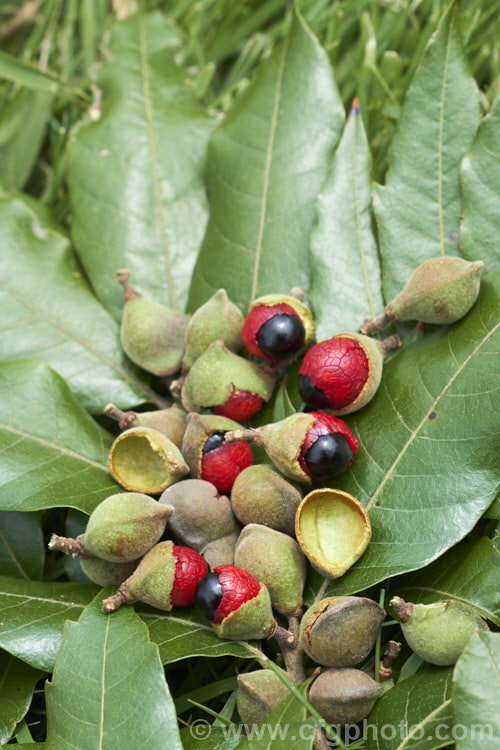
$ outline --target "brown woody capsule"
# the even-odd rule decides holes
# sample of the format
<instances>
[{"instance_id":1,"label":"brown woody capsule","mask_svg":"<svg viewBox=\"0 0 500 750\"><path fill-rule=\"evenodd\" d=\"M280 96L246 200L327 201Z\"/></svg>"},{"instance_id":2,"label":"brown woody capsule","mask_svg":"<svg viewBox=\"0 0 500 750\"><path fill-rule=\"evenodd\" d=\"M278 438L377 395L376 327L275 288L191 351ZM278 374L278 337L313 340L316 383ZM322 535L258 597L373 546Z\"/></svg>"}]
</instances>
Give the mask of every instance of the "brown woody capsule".
<instances>
[{"instance_id":1,"label":"brown woody capsule","mask_svg":"<svg viewBox=\"0 0 500 750\"><path fill-rule=\"evenodd\" d=\"M351 668L338 669L333 667L319 675L311 686L309 694L309 701L329 724L339 724L344 725L357 723L367 717L379 696L383 693L383 687L363 671Z\"/></svg>"},{"instance_id":2,"label":"brown woody capsule","mask_svg":"<svg viewBox=\"0 0 500 750\"><path fill-rule=\"evenodd\" d=\"M314 661L325 666L334 667L352 667L362 662L368 655L374 646L378 630L385 617L385 610L371 599L354 596L344 596L342 597L328 597L311 606L304 615L301 622L300 633L301 646Z\"/></svg>"},{"instance_id":3,"label":"brown woody capsule","mask_svg":"<svg viewBox=\"0 0 500 750\"><path fill-rule=\"evenodd\" d=\"M168 488L159 499L160 504L169 504L175 509L169 526L181 542L202 554L212 568L221 565L233 564L235 543L238 536L239 529L233 514L229 500L224 496L220 496L214 486L208 482L198 479L187 479Z\"/></svg>"}]
</instances>

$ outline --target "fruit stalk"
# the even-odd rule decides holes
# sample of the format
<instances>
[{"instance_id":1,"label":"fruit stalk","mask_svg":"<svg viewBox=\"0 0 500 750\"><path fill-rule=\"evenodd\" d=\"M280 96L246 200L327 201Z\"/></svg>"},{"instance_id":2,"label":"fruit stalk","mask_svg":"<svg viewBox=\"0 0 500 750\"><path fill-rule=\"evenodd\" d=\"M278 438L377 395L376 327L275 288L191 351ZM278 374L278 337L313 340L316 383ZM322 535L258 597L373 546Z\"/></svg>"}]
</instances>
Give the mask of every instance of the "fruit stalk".
<instances>
[{"instance_id":1,"label":"fruit stalk","mask_svg":"<svg viewBox=\"0 0 500 750\"><path fill-rule=\"evenodd\" d=\"M53 551L60 551L66 554L71 555L75 558L92 559L94 556L87 551L81 537L77 537L77 539L63 537L53 533L47 547Z\"/></svg>"},{"instance_id":2,"label":"fruit stalk","mask_svg":"<svg viewBox=\"0 0 500 750\"><path fill-rule=\"evenodd\" d=\"M294 616L288 617L289 631L278 626L274 635L282 653L286 668L287 673L292 683L297 686L306 678L303 662L303 652L300 645L299 634L300 625L298 617Z\"/></svg>"},{"instance_id":3,"label":"fruit stalk","mask_svg":"<svg viewBox=\"0 0 500 750\"><path fill-rule=\"evenodd\" d=\"M401 347L401 339L399 335L394 335L386 338L380 342L384 353L384 357L387 357L395 348Z\"/></svg>"},{"instance_id":4,"label":"fruit stalk","mask_svg":"<svg viewBox=\"0 0 500 750\"><path fill-rule=\"evenodd\" d=\"M224 436L225 441L229 443L236 442L244 440L253 441L257 441L258 435L258 430L254 428L244 428L239 430L234 430L226 432Z\"/></svg>"},{"instance_id":5,"label":"fruit stalk","mask_svg":"<svg viewBox=\"0 0 500 750\"><path fill-rule=\"evenodd\" d=\"M401 643L390 640L379 665L379 672L380 682L384 682L392 677L392 666L400 652L401 648Z\"/></svg>"},{"instance_id":6,"label":"fruit stalk","mask_svg":"<svg viewBox=\"0 0 500 750\"><path fill-rule=\"evenodd\" d=\"M372 335L376 333L390 323L392 319L384 312L383 314L375 318L371 318L369 317L365 318L362 325L359 329L362 334L367 335Z\"/></svg>"},{"instance_id":7,"label":"fruit stalk","mask_svg":"<svg viewBox=\"0 0 500 750\"><path fill-rule=\"evenodd\" d=\"M131 427L135 420L135 415L133 411L124 412L117 407L113 404L109 403L103 411L105 415L118 422L121 429L127 429Z\"/></svg>"}]
</instances>

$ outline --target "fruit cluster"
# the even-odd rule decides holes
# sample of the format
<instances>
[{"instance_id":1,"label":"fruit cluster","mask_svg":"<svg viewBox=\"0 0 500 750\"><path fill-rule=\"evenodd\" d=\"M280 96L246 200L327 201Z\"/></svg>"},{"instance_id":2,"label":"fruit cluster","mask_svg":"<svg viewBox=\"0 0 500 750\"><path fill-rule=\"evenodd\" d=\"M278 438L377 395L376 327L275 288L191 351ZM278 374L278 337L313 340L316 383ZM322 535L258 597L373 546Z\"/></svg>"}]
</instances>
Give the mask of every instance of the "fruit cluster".
<instances>
[{"instance_id":1,"label":"fruit cluster","mask_svg":"<svg viewBox=\"0 0 500 750\"><path fill-rule=\"evenodd\" d=\"M127 492L110 496L94 509L83 535L74 540L53 535L48 547L78 557L87 576L99 585L118 585L117 592L103 601L104 613L140 601L163 610L197 604L219 637L240 640L275 637L282 649L289 676L297 684L305 678L303 655L328 669L315 679L309 693L310 702L330 724L355 723L366 717L389 679L400 644L390 646L374 677L359 667L370 654L386 612L376 602L361 596L331 597L315 600L303 615L303 594L308 562L325 577L338 578L361 556L370 540L371 528L367 513L355 497L332 488L316 488L303 498L299 486L328 481L349 468L359 448L359 440L340 417L360 409L374 397L381 380L384 357L400 343L396 335L382 341L368 336L392 321L450 322L465 314L477 297L482 265L447 257L422 264L380 318L365 321L362 333L340 333L325 341L314 343L315 323L298 289L287 295L271 294L253 301L246 318L220 289L190 319L140 295L131 285L128 270L117 273L126 293L121 333L124 351L135 364L157 376L181 375L169 386L178 403L154 412L123 412L110 403L104 412L122 428L108 455L111 475ZM488 626L460 604L411 605L396 597L391 601L409 645L423 658L435 664L453 664L474 628ZM240 716L247 722L261 721L284 696L284 687L274 672L260 670L239 676L237 699ZM300 356L299 388L306 410L258 428L242 426L270 399L277 377ZM252 444L264 450L270 463L255 464ZM288 631L279 624L279 618L288 618ZM176 541L165 537L166 524ZM446 637L452 623L454 642ZM238 354L244 345L249 356Z\"/></svg>"}]
</instances>

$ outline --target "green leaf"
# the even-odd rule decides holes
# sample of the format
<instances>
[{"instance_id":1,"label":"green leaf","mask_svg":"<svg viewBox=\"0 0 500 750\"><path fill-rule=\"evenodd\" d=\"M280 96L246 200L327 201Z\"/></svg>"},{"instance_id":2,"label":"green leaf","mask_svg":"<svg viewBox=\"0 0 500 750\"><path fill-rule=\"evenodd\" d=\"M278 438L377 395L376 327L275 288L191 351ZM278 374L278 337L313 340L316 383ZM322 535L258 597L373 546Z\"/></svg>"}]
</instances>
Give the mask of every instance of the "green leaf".
<instances>
[{"instance_id":1,"label":"green leaf","mask_svg":"<svg viewBox=\"0 0 500 750\"><path fill-rule=\"evenodd\" d=\"M121 349L118 325L98 302L81 274L66 237L47 225L44 210L37 211L35 202L0 192L0 235L2 246L0 258L0 313L2 321L2 334L0 338L0 360L7 361L24 358L36 358L44 361L61 374L86 408L100 413L110 399L125 407L152 399L154 394L139 380L139 370L128 363Z\"/></svg>"},{"instance_id":2,"label":"green leaf","mask_svg":"<svg viewBox=\"0 0 500 750\"><path fill-rule=\"evenodd\" d=\"M460 242L464 256L468 260L483 260L487 270L500 269L499 239L500 235L500 94L494 102L489 115L482 121L472 147L463 160L461 166L461 173L463 196L463 220L460 237Z\"/></svg>"},{"instance_id":3,"label":"green leaf","mask_svg":"<svg viewBox=\"0 0 500 750\"><path fill-rule=\"evenodd\" d=\"M208 623L199 621L199 616L194 612L186 610L179 614L177 610L170 614L164 614L150 610L141 614L148 626L151 640L159 646L161 660L164 665L186 658L196 656L215 657L229 655L242 658L255 658L257 651L255 647L248 643L232 641L218 638Z\"/></svg>"},{"instance_id":4,"label":"green leaf","mask_svg":"<svg viewBox=\"0 0 500 750\"><path fill-rule=\"evenodd\" d=\"M425 260L442 255L459 255L458 236L460 226L461 206L459 175L460 161L472 143L479 121L479 98L477 86L468 69L463 50L458 23L458 12L455 5L445 16L435 36L431 39L423 60L409 89L390 151L390 166L384 187L376 186L374 197L374 206L379 225L379 235L382 254L383 284L386 301L391 300L402 288L415 268Z\"/></svg>"},{"instance_id":5,"label":"green leaf","mask_svg":"<svg viewBox=\"0 0 500 750\"><path fill-rule=\"evenodd\" d=\"M52 94L60 92L87 99L87 95L83 92L73 87L55 74L44 71L28 62L12 55L4 51L0 51L0 77L36 91Z\"/></svg>"},{"instance_id":6,"label":"green leaf","mask_svg":"<svg viewBox=\"0 0 500 750\"><path fill-rule=\"evenodd\" d=\"M89 514L107 496L122 491L113 480L107 468L107 457L113 437L97 424L78 403L62 378L44 364L31 361L0 364L0 445L2 452L2 462L0 470L0 509L29 511L55 507L72 507Z\"/></svg>"},{"instance_id":7,"label":"green leaf","mask_svg":"<svg viewBox=\"0 0 500 750\"><path fill-rule=\"evenodd\" d=\"M208 701L215 697L225 693L231 692L237 688L237 681L236 676L232 676L208 684L177 697L174 701L177 713L180 714L186 711L191 710L193 706L192 701Z\"/></svg>"},{"instance_id":8,"label":"green leaf","mask_svg":"<svg viewBox=\"0 0 500 750\"><path fill-rule=\"evenodd\" d=\"M342 129L344 114L327 56L297 12L287 37L261 65L252 81L235 102L226 119L215 132L210 143L207 169L211 208L207 231L195 269L190 291L189 309L194 310L220 287L224 287L231 299L245 311L253 298L272 292L288 292L296 285L307 291L309 284L308 242L314 215L314 202L327 170L328 160Z\"/></svg>"},{"instance_id":9,"label":"green leaf","mask_svg":"<svg viewBox=\"0 0 500 750\"><path fill-rule=\"evenodd\" d=\"M335 480L335 486L356 496L369 511L372 528L372 538L364 555L344 576L331 584L330 591L336 594L357 592L391 576L423 567L441 555L471 530L498 491L500 438L497 415L500 409L500 391L498 387L500 323L498 317L500 273L496 272L483 280L479 300L469 314L453 326L443 327L405 350L386 363L380 389L370 404L346 420L361 444L350 470Z\"/></svg>"},{"instance_id":10,"label":"green leaf","mask_svg":"<svg viewBox=\"0 0 500 750\"><path fill-rule=\"evenodd\" d=\"M41 579L45 560L45 550L40 520L37 515L17 512L0 512L0 574L26 580Z\"/></svg>"},{"instance_id":11,"label":"green leaf","mask_svg":"<svg viewBox=\"0 0 500 750\"><path fill-rule=\"evenodd\" d=\"M182 750L174 708L156 646L149 641L146 627L131 607L126 607L110 616L101 613L102 597L101 593L83 612L78 623L67 622L52 679L46 686L47 720L47 746L52 750L67 750L74 749L85 750L146 747L150 750Z\"/></svg>"},{"instance_id":12,"label":"green leaf","mask_svg":"<svg viewBox=\"0 0 500 750\"><path fill-rule=\"evenodd\" d=\"M452 729L451 686L452 670L445 668L429 668L399 683L384 694L377 702L368 719L368 730L365 750L425 750L434 750L453 744Z\"/></svg>"},{"instance_id":13,"label":"green leaf","mask_svg":"<svg viewBox=\"0 0 500 750\"><path fill-rule=\"evenodd\" d=\"M476 610L481 616L490 620L500 627L500 603L498 593L500 577L500 553L489 538L484 537L474 542L465 542L453 548L433 564L405 578L395 586L394 591L409 601L427 603L445 600L449 598L456 599Z\"/></svg>"},{"instance_id":14,"label":"green leaf","mask_svg":"<svg viewBox=\"0 0 500 750\"><path fill-rule=\"evenodd\" d=\"M17 723L23 719L30 705L35 685L44 673L35 669L3 651L0 651L0 745L6 744L11 737Z\"/></svg>"},{"instance_id":15,"label":"green leaf","mask_svg":"<svg viewBox=\"0 0 500 750\"><path fill-rule=\"evenodd\" d=\"M456 750L497 750L500 743L500 717L498 709L500 702L500 633L476 632L472 637L457 663L453 675L452 703L455 722L468 730L464 737L462 729L456 738Z\"/></svg>"},{"instance_id":16,"label":"green leaf","mask_svg":"<svg viewBox=\"0 0 500 750\"><path fill-rule=\"evenodd\" d=\"M119 319L123 305L123 291L116 282L116 271L125 266L131 268L133 286L145 295L174 308L184 307L192 270L205 228L208 211L202 178L208 137L215 124L200 107L182 69L175 64L175 53L180 41L176 27L162 13L136 14L113 27L105 61L98 71L96 85L102 93L101 119L84 124L76 130L69 149L68 178L73 219L72 234L81 259L99 299Z\"/></svg>"},{"instance_id":17,"label":"green leaf","mask_svg":"<svg viewBox=\"0 0 500 750\"><path fill-rule=\"evenodd\" d=\"M18 189L22 187L29 176L38 154L51 113L53 99L52 95L45 92L23 89L18 90L13 98L3 110L0 117L0 179L13 188Z\"/></svg>"},{"instance_id":18,"label":"green leaf","mask_svg":"<svg viewBox=\"0 0 500 750\"><path fill-rule=\"evenodd\" d=\"M377 247L372 225L371 196L371 157L359 107L356 102L352 108L339 146L335 154L332 168L322 188L317 203L316 224L311 237L311 262L312 282L309 296L316 323L318 340L323 341L336 333L357 329L365 317L376 317L384 307L381 285L381 274Z\"/></svg>"},{"instance_id":19,"label":"green leaf","mask_svg":"<svg viewBox=\"0 0 500 750\"><path fill-rule=\"evenodd\" d=\"M77 620L85 607L95 594L97 587L80 584L65 583L27 582L0 576L0 608L2 624L0 628L0 647L34 667L46 671L52 671L56 655L61 641L64 622L68 620Z\"/></svg>"},{"instance_id":20,"label":"green leaf","mask_svg":"<svg viewBox=\"0 0 500 750\"><path fill-rule=\"evenodd\" d=\"M233 730L229 727L220 728L213 725L204 719L200 720L195 720L190 727L182 729L180 734L184 750L201 750L201 745L204 750L232 750L237 747L240 741L240 737L231 737Z\"/></svg>"},{"instance_id":21,"label":"green leaf","mask_svg":"<svg viewBox=\"0 0 500 750\"><path fill-rule=\"evenodd\" d=\"M488 518L496 519L500 519L500 493L492 503L487 510L485 514Z\"/></svg>"}]
</instances>

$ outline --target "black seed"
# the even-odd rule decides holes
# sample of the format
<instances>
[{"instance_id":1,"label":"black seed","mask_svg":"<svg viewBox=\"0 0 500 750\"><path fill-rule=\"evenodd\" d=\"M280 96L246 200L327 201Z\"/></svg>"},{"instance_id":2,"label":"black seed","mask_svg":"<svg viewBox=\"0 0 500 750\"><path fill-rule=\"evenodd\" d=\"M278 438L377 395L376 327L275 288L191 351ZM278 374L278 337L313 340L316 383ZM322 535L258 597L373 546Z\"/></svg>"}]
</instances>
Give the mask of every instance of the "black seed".
<instances>
[{"instance_id":1,"label":"black seed","mask_svg":"<svg viewBox=\"0 0 500 750\"><path fill-rule=\"evenodd\" d=\"M326 399L324 392L313 384L311 379L309 376L299 375L299 391L301 396L305 402L314 407L319 408L327 407L329 405Z\"/></svg>"},{"instance_id":2,"label":"black seed","mask_svg":"<svg viewBox=\"0 0 500 750\"><path fill-rule=\"evenodd\" d=\"M214 433L206 440L203 447L202 452L204 454L215 449L220 447L224 442L224 433Z\"/></svg>"},{"instance_id":3,"label":"black seed","mask_svg":"<svg viewBox=\"0 0 500 750\"><path fill-rule=\"evenodd\" d=\"M434 411L429 414L429 420L431 420L431 421L435 419L437 415Z\"/></svg>"},{"instance_id":4,"label":"black seed","mask_svg":"<svg viewBox=\"0 0 500 750\"><path fill-rule=\"evenodd\" d=\"M195 600L200 607L204 615L211 621L223 597L223 593L221 585L219 581L219 573L209 573L200 579L195 590Z\"/></svg>"},{"instance_id":5,"label":"black seed","mask_svg":"<svg viewBox=\"0 0 500 750\"><path fill-rule=\"evenodd\" d=\"M317 441L307 450L304 458L307 466L312 476L321 477L328 477L337 475L345 470L353 457L353 453L347 439L343 435L336 433L331 433L319 437Z\"/></svg>"},{"instance_id":6,"label":"black seed","mask_svg":"<svg viewBox=\"0 0 500 750\"><path fill-rule=\"evenodd\" d=\"M301 320L297 315L285 313L280 313L275 315L263 324L260 328L257 334L257 342L260 348L266 355L275 359L284 359L288 357L301 349L304 344L305 338L305 330Z\"/></svg>"}]
</instances>

